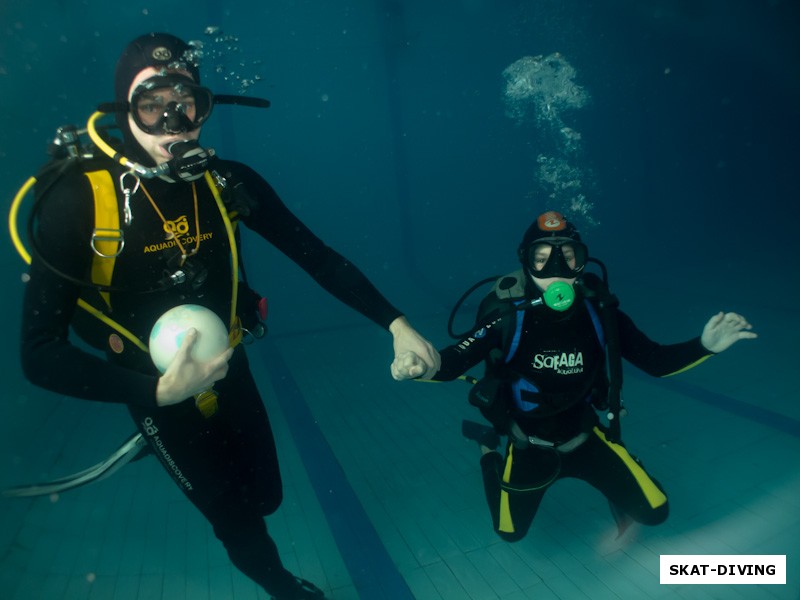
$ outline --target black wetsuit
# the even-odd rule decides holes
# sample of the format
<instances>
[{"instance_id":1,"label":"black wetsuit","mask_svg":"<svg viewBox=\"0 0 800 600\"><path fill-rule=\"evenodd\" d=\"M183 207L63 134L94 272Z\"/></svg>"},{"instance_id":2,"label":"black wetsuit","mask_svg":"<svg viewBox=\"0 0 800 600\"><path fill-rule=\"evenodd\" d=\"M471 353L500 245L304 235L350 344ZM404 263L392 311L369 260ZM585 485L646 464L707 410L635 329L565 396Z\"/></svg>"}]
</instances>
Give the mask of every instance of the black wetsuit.
<instances>
[{"instance_id":1,"label":"black wetsuit","mask_svg":"<svg viewBox=\"0 0 800 600\"><path fill-rule=\"evenodd\" d=\"M282 501L282 485L271 427L241 344L235 349L227 376L213 386L219 394L219 412L206 420L191 400L161 408L155 403L158 375L147 354L75 306L80 295L96 306L103 306L97 292L66 281L34 257L25 293L22 323L22 363L25 376L35 384L61 394L90 400L123 403L166 470L189 499L207 517L237 567L266 590L279 597L289 596L295 580L283 567L262 517L274 512ZM232 271L230 246L221 215L204 178L191 183L169 183L158 179L142 181L162 216L158 213L141 189L131 199L133 222L124 229L125 245L114 266L112 286L123 290L110 293L111 309L108 314L146 343L156 317L171 307L188 302L211 308L226 323L230 321ZM276 246L330 293L385 329L401 313L380 294L356 267L324 244L286 208L269 184L251 169L239 163L219 161L213 166L224 176L246 188L251 203L240 211L240 222ZM90 239L94 222L93 192L84 174L73 171L58 182L42 202L37 229L37 244L45 260L60 271L83 281L89 280L92 257ZM176 243L166 238L163 220L173 222L185 249L196 245L195 192L197 197L200 243L196 255L190 259L198 271L205 269L205 283L187 283L156 292L166 274L175 272ZM72 345L68 333L71 324L78 325L83 337L106 353L103 359Z\"/></svg>"},{"instance_id":2,"label":"black wetsuit","mask_svg":"<svg viewBox=\"0 0 800 600\"><path fill-rule=\"evenodd\" d=\"M486 492L496 531L509 542L525 537L547 488L559 478L570 477L583 479L608 497L619 523L627 515L644 524L658 524L668 517L668 501L662 489L620 443L607 440L608 432L600 423L592 401L605 385L605 338L598 309L593 303L579 296L572 307L561 314L541 305L522 312L509 311L507 306L489 313L470 336L441 351L442 367L433 379L450 381L493 354L501 364L493 371L504 378L496 400L508 416L507 428L516 423L519 440L534 436L540 443L516 442L510 435L504 460L498 452L485 453L481 461ZM697 338L675 345L660 345L647 338L622 311L614 308L619 326L619 339L622 357L651 375L665 376L692 366L710 355Z\"/></svg>"}]
</instances>

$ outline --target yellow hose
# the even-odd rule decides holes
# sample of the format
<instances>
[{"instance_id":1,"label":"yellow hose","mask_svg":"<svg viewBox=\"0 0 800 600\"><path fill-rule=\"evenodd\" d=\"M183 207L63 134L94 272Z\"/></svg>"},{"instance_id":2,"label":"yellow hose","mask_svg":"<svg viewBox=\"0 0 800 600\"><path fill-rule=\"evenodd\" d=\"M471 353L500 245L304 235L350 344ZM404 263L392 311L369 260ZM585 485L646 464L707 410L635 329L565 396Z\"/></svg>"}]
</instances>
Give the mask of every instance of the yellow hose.
<instances>
[{"instance_id":1,"label":"yellow hose","mask_svg":"<svg viewBox=\"0 0 800 600\"><path fill-rule=\"evenodd\" d=\"M93 143L109 157L123 166L129 168L133 168L132 163L126 158L117 152L98 134L95 126L95 122L107 114L100 111L96 111L89 118L87 122L87 132Z\"/></svg>"},{"instance_id":2,"label":"yellow hose","mask_svg":"<svg viewBox=\"0 0 800 600\"><path fill-rule=\"evenodd\" d=\"M230 325L232 330L237 322L238 270L238 256L233 229L222 200L210 173L206 172L205 178L211 190L225 225L228 236L232 254L232 268L233 274ZM37 181L35 177L31 176L18 191L13 199L8 218L10 236L16 249L26 264L31 264L31 256L25 247L20 236L17 223L20 207L24 198ZM87 132L96 146L115 161L126 167L131 167L131 163L123 156L118 153L97 134L95 122L106 114L98 111L91 115L87 123ZM121 334L145 352L149 349L132 333L80 298L77 304L85 310ZM234 346L238 343L240 337L235 340Z\"/></svg>"},{"instance_id":3,"label":"yellow hose","mask_svg":"<svg viewBox=\"0 0 800 600\"><path fill-rule=\"evenodd\" d=\"M9 214L9 230L12 241L18 253L27 264L31 264L31 256L26 249L19 235L17 224L19 209L23 199L36 182L36 178L31 176L23 185L14 197Z\"/></svg>"}]
</instances>

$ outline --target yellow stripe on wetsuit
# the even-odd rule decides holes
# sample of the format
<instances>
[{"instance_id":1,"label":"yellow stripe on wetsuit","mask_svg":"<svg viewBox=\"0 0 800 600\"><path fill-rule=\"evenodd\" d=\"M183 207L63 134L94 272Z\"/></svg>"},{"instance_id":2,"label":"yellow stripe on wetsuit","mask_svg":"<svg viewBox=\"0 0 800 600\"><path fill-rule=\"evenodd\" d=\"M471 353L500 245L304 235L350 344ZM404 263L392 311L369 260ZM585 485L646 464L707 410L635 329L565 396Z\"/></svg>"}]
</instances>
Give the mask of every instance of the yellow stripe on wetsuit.
<instances>
[{"instance_id":1,"label":"yellow stripe on wetsuit","mask_svg":"<svg viewBox=\"0 0 800 600\"><path fill-rule=\"evenodd\" d=\"M595 427L593 431L603 443L607 445L622 461L631 473L642 491L650 507L654 509L667 503L667 497L656 485L640 465L634 460L623 446L608 441L604 434L599 428ZM508 491L502 488L500 498L498 530L505 533L514 533L515 529L509 503L510 497ZM506 483L510 483L514 447L510 444L502 480Z\"/></svg>"},{"instance_id":2,"label":"yellow stripe on wetsuit","mask_svg":"<svg viewBox=\"0 0 800 600\"><path fill-rule=\"evenodd\" d=\"M499 519L499 531L512 534L515 530L511 513L509 501L509 493L504 489L502 489L500 498ZM513 460L514 445L509 445L509 449L503 476L503 482L510 483L511 471Z\"/></svg>"},{"instance_id":3,"label":"yellow stripe on wetsuit","mask_svg":"<svg viewBox=\"0 0 800 600\"><path fill-rule=\"evenodd\" d=\"M604 434L599 428L595 427L593 431L600 439L604 443L620 458L634 477L648 502L651 508L656 508L666 503L667 499L663 492L658 488L649 476L644 470L630 455L624 447L607 440Z\"/></svg>"},{"instance_id":4,"label":"yellow stripe on wetsuit","mask_svg":"<svg viewBox=\"0 0 800 600\"><path fill-rule=\"evenodd\" d=\"M709 354L686 366L674 372L665 375L662 377L667 377L682 373L698 365L713 356L713 354Z\"/></svg>"}]
</instances>

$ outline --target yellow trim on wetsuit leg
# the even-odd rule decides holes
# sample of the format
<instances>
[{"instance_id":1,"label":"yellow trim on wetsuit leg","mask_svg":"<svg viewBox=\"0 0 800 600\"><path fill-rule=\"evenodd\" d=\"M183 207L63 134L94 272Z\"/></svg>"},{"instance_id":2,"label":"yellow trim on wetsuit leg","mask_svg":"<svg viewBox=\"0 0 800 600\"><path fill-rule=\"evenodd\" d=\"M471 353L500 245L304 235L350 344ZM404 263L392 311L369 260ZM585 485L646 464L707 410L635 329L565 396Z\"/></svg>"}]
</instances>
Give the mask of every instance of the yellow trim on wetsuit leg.
<instances>
[{"instance_id":1,"label":"yellow trim on wetsuit leg","mask_svg":"<svg viewBox=\"0 0 800 600\"><path fill-rule=\"evenodd\" d=\"M608 441L604 434L599 428L595 427L593 431L623 462L634 477L648 502L650 507L654 509L667 503L667 498L661 490L656 485L640 465L634 460L623 446Z\"/></svg>"},{"instance_id":2,"label":"yellow trim on wetsuit leg","mask_svg":"<svg viewBox=\"0 0 800 600\"><path fill-rule=\"evenodd\" d=\"M509 494L505 489L501 489L498 522L498 530L507 533L511 533L515 532L509 501ZM510 483L511 471L513 459L513 445L509 445L509 449L503 476L503 482Z\"/></svg>"}]
</instances>

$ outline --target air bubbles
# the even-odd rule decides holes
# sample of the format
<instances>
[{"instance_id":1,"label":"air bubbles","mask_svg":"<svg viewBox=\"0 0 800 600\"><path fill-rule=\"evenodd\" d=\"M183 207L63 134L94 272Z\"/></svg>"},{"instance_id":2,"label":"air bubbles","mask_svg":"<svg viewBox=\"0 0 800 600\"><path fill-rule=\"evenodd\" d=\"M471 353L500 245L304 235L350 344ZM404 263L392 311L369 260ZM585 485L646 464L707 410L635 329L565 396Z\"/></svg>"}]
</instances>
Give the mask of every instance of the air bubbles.
<instances>
[{"instance_id":1,"label":"air bubbles","mask_svg":"<svg viewBox=\"0 0 800 600\"><path fill-rule=\"evenodd\" d=\"M587 91L575 82L576 71L559 52L547 56L523 57L512 64L502 72L506 81L505 97L508 115L518 120L534 118L541 121L558 121L560 126L561 114L566 110L583 108L589 101L590 97Z\"/></svg>"},{"instance_id":2,"label":"air bubbles","mask_svg":"<svg viewBox=\"0 0 800 600\"><path fill-rule=\"evenodd\" d=\"M533 194L539 199L544 194L548 208L560 210L572 216L581 215L590 223L595 222L590 213L593 207L583 190L590 170L580 165L583 137L580 132L564 121L569 114L588 105L591 100L589 92L576 82L577 72L564 56L557 52L549 55L526 56L509 65L503 72L505 83L504 97L507 115L521 125L532 125L535 129L533 135L537 136L536 146L548 149L536 157L535 176L540 193Z\"/></svg>"},{"instance_id":3,"label":"air bubbles","mask_svg":"<svg viewBox=\"0 0 800 600\"><path fill-rule=\"evenodd\" d=\"M249 61L242 58L239 36L227 34L218 26L207 26L204 30L205 40L194 40L188 43L193 48L184 59L189 61L197 67L201 58L207 64L211 70L221 76L223 80L235 87L237 92L241 94L245 93L257 82L262 81L262 76L251 71L261 67L262 63L261 59Z\"/></svg>"}]
</instances>

